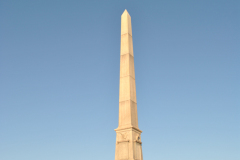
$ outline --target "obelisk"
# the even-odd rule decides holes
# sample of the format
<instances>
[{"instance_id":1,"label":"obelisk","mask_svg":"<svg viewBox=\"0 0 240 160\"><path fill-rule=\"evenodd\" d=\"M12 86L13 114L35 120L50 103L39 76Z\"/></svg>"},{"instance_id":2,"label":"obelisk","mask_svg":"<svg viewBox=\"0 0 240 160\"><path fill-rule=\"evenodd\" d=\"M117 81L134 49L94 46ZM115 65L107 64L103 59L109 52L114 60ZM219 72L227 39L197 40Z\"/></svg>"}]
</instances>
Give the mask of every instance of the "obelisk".
<instances>
[{"instance_id":1,"label":"obelisk","mask_svg":"<svg viewBox=\"0 0 240 160\"><path fill-rule=\"evenodd\" d=\"M142 148L141 135L140 137L142 131L138 128L137 103L136 96L135 74L134 67L134 61L133 46L132 35L131 18L126 9L121 16L121 37L120 60L120 71L119 104L119 125L117 129L115 129L116 133L116 143L115 160L143 160L142 153Z\"/></svg>"}]
</instances>

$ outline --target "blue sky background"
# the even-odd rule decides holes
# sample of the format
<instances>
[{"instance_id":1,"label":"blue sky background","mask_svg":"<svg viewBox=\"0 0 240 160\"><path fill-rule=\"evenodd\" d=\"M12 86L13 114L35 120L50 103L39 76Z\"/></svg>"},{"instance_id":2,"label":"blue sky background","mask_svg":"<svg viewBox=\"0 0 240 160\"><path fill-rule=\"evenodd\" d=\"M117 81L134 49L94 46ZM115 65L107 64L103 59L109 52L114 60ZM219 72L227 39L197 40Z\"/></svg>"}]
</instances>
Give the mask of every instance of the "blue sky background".
<instances>
[{"instance_id":1,"label":"blue sky background","mask_svg":"<svg viewBox=\"0 0 240 160\"><path fill-rule=\"evenodd\" d=\"M143 147L143 159L149 160L240 160L240 36L240 0L234 0L144 0L91 0L87 1L77 0L1 0L0 5L0 98L0 160L113 160L115 155L115 144L116 134L114 130L118 125L119 68L120 60L120 16L126 8L132 17L133 39L135 61L139 127L143 131L142 135Z\"/></svg>"}]
</instances>

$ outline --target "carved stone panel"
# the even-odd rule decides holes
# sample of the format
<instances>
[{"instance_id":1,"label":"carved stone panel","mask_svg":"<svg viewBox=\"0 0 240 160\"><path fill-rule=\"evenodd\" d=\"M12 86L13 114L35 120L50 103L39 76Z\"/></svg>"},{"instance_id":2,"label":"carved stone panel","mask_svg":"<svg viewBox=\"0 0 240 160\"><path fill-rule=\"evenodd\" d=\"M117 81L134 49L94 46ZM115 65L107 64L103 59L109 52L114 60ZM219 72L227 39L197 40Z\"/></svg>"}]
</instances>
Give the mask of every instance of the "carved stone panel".
<instances>
[{"instance_id":1,"label":"carved stone panel","mask_svg":"<svg viewBox=\"0 0 240 160\"><path fill-rule=\"evenodd\" d=\"M118 154L118 159L121 160L127 160L129 157L129 142L120 142L122 143L118 143L118 152L117 150Z\"/></svg>"},{"instance_id":2,"label":"carved stone panel","mask_svg":"<svg viewBox=\"0 0 240 160\"><path fill-rule=\"evenodd\" d=\"M135 156L136 160L140 160L141 158L141 144L140 143L136 143L136 153L135 151L136 155Z\"/></svg>"}]
</instances>

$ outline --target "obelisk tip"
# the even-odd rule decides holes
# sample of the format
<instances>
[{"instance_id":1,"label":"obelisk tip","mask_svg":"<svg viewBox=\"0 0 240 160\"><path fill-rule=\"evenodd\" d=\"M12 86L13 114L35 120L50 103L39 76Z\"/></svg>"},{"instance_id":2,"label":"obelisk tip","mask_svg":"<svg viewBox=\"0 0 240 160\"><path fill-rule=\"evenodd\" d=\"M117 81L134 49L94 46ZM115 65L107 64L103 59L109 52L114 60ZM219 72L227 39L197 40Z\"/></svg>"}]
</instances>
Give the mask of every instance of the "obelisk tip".
<instances>
[{"instance_id":1,"label":"obelisk tip","mask_svg":"<svg viewBox=\"0 0 240 160\"><path fill-rule=\"evenodd\" d=\"M129 15L128 11L126 10L128 9L125 9L122 15L124 14L128 14Z\"/></svg>"},{"instance_id":2,"label":"obelisk tip","mask_svg":"<svg viewBox=\"0 0 240 160\"><path fill-rule=\"evenodd\" d=\"M127 11L126 8L125 10L121 16L121 35L128 33L129 34L132 36L131 21L131 17Z\"/></svg>"}]
</instances>

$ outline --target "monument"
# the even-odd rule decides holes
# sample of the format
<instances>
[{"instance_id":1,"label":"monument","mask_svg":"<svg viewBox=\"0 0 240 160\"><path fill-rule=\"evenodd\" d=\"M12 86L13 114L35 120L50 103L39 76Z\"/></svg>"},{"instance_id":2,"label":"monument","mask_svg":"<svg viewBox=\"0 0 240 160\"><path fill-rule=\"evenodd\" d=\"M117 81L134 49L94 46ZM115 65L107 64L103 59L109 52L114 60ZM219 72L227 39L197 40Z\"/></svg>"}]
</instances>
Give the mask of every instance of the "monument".
<instances>
[{"instance_id":1,"label":"monument","mask_svg":"<svg viewBox=\"0 0 240 160\"><path fill-rule=\"evenodd\" d=\"M120 60L120 70L119 103L119 125L117 129L115 129L116 133L116 143L115 160L143 160L142 153L141 131L138 127L137 105L136 94L135 78L134 61L133 46L132 35L131 18L126 9L121 16L121 37Z\"/></svg>"}]
</instances>

